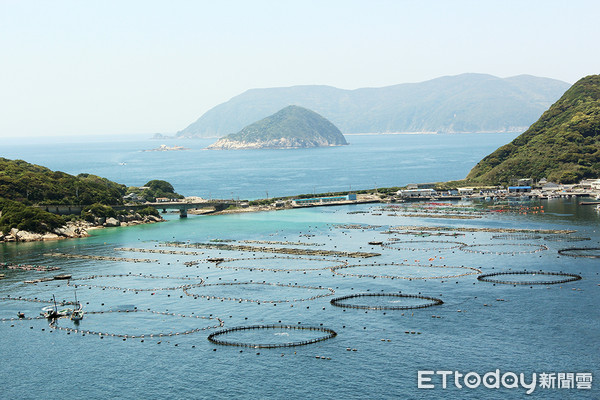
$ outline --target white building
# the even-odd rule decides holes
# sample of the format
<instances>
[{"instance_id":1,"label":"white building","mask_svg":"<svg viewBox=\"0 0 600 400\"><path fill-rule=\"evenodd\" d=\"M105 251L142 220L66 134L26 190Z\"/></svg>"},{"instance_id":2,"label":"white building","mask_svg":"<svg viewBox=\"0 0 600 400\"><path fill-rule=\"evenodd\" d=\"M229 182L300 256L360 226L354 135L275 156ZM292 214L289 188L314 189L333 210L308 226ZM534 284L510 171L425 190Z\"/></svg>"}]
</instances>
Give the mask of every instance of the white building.
<instances>
[{"instance_id":1,"label":"white building","mask_svg":"<svg viewBox=\"0 0 600 400\"><path fill-rule=\"evenodd\" d=\"M433 189L409 189L405 190L401 190L397 191L396 195L401 197L404 198L411 198L428 197L432 197L437 195L437 192Z\"/></svg>"}]
</instances>

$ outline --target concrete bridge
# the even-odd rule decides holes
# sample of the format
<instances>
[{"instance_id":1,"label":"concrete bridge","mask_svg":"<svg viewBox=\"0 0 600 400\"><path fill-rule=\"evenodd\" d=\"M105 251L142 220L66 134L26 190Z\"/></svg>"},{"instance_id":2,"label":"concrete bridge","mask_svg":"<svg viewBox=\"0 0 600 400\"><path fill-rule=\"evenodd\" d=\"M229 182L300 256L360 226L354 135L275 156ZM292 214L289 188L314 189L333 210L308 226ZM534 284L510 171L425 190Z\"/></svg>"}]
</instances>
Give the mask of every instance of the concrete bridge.
<instances>
[{"instance_id":1,"label":"concrete bridge","mask_svg":"<svg viewBox=\"0 0 600 400\"><path fill-rule=\"evenodd\" d=\"M236 203L231 200L212 200L214 201L200 202L171 201L167 202L150 202L126 205L112 205L111 207L116 211L120 210L137 211L150 206L163 211L164 214L169 210L179 210L180 218L186 218L188 209L207 208L213 208L217 211L223 210ZM82 205L39 205L38 208L51 213L62 215L80 214L88 206Z\"/></svg>"}]
</instances>

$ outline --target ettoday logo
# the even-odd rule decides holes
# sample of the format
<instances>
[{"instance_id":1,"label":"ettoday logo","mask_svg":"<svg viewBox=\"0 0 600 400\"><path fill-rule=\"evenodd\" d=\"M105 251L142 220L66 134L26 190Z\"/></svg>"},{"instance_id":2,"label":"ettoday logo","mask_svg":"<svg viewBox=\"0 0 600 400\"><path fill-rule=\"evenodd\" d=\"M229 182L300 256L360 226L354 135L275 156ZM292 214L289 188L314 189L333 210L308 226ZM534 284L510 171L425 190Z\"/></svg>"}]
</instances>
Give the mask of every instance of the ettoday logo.
<instances>
[{"instance_id":1,"label":"ettoday logo","mask_svg":"<svg viewBox=\"0 0 600 400\"><path fill-rule=\"evenodd\" d=\"M465 388L470 389L474 389L483 386L490 389L497 389L501 388L514 389L522 388L529 394L533 393L538 387L544 389L580 389L587 390L591 389L592 383L592 373L534 373L527 375L523 373L518 374L510 371L502 373L499 369L481 375L476 372L472 372L462 373L458 371L418 371L417 384L419 389L434 389L440 387L444 389L448 387L449 382L453 383L456 388L461 389ZM438 377L434 383L434 376Z\"/></svg>"}]
</instances>

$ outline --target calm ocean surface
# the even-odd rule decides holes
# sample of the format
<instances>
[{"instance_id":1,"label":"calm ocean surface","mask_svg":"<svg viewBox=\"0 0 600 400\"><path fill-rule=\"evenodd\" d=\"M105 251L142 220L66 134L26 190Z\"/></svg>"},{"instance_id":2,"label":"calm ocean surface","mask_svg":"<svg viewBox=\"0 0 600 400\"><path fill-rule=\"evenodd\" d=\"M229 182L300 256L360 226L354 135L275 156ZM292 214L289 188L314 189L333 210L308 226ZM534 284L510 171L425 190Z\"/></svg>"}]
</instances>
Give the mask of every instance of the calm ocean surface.
<instances>
[{"instance_id":1,"label":"calm ocean surface","mask_svg":"<svg viewBox=\"0 0 600 400\"><path fill-rule=\"evenodd\" d=\"M152 179L163 179L171 182L179 193L210 198L230 198L253 199L270 197L317 192L340 191L404 185L410 183L462 179L479 160L500 146L509 142L518 134L410 135L347 135L349 146L325 148L287 150L261 150L215 151L203 150L215 140L175 140L102 141L77 143L23 141L4 143L1 148L0 156L11 159L19 158L57 170L73 174L88 172L128 185L140 186ZM160 145L182 145L191 149L186 151L142 152Z\"/></svg>"},{"instance_id":2,"label":"calm ocean surface","mask_svg":"<svg viewBox=\"0 0 600 400\"><path fill-rule=\"evenodd\" d=\"M0 399L74 398L103 399L187 398L246 399L397 399L505 399L509 398L598 399L600 355L600 272L598 259L561 256L557 251L568 247L600 247L600 215L591 207L579 206L574 198L541 202L545 212L490 214L471 219L420 218L377 210L380 205L331 207L263 213L179 218L172 214L164 224L95 230L89 238L51 242L0 245L0 261L56 266L62 270L53 272L1 270L0 299ZM512 139L515 135L401 135L393 136L350 136L351 147L284 151L212 152L200 150L210 141L180 142L193 150L182 152L139 152L164 142L4 144L0 156L22 159L71 173L90 172L130 185L141 185L151 179L167 179L184 195L252 198L318 191L370 188L462 178L481 157ZM523 389L456 388L452 382L443 390L440 377L433 377L434 389L417 389L417 370L442 370L484 373L496 371L524 373L529 383L532 373L592 373L592 390L538 388L528 397ZM265 349L218 346L206 340L213 328L189 334L181 333L215 325L219 316L226 328L259 324L282 324L333 328L336 338L300 347ZM166 247L165 241L204 242L215 239L241 241L303 242L295 248L379 252L381 256L365 259L306 256L274 259L273 253ZM25 285L24 280L53 276L59 273L72 273L78 296L88 313L78 326L65 319L57 324L79 332L52 329L45 320L9 321L21 311L34 318L46 303L6 300L10 297L73 300L74 288L62 280ZM577 242L555 241L548 235L518 240L492 238L499 233L479 231L456 237L383 234L389 228L403 225L486 228L574 229L574 236L591 239ZM583 280L557 285L517 286L479 282L474 275L440 278L464 273L464 268L376 266L390 262L476 268L484 273L528 270L579 273ZM354 293L399 292L441 298L444 305L407 311L344 309L330 305L330 299ZM313 333L262 331L222 336L232 340L266 343L309 339ZM50 253L154 259L151 263L53 257ZM393 275L428 279L393 279L337 275L324 268L345 262L355 266L336 271L345 274ZM492 254L466 253L451 243L431 243L456 240ZM369 245L368 241L386 241L396 237L398 250ZM205 260L211 257L238 258L218 268ZM123 248L178 251L174 254L117 250ZM202 295L252 300L248 301L195 298ZM162 290L191 284L188 297L182 289ZM284 247L276 244L239 243L244 245ZM108 334L105 338L83 330ZM144 312L119 312L136 308Z\"/></svg>"}]
</instances>

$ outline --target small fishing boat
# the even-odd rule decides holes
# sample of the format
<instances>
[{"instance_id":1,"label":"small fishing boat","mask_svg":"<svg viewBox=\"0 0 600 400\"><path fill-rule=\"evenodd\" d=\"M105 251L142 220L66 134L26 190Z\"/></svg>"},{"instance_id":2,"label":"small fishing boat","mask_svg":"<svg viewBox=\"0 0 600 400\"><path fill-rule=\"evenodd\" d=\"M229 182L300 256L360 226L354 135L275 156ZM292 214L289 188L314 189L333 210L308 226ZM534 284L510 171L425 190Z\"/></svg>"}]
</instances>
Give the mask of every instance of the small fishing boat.
<instances>
[{"instance_id":1,"label":"small fishing boat","mask_svg":"<svg viewBox=\"0 0 600 400\"><path fill-rule=\"evenodd\" d=\"M48 319L55 319L71 315L73 311L73 309L67 308L60 310L58 310L55 298L53 294L53 299L54 305L47 306L43 308L42 307L42 311L41 315Z\"/></svg>"},{"instance_id":2,"label":"small fishing boat","mask_svg":"<svg viewBox=\"0 0 600 400\"><path fill-rule=\"evenodd\" d=\"M76 307L72 312L70 318L73 321L77 323L83 319L84 313L82 306L82 304L78 302L77 297L75 291L75 307Z\"/></svg>"},{"instance_id":3,"label":"small fishing boat","mask_svg":"<svg viewBox=\"0 0 600 400\"><path fill-rule=\"evenodd\" d=\"M81 308L73 310L73 311L70 318L73 321L77 322L83 319L84 313L83 309Z\"/></svg>"}]
</instances>

